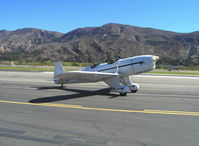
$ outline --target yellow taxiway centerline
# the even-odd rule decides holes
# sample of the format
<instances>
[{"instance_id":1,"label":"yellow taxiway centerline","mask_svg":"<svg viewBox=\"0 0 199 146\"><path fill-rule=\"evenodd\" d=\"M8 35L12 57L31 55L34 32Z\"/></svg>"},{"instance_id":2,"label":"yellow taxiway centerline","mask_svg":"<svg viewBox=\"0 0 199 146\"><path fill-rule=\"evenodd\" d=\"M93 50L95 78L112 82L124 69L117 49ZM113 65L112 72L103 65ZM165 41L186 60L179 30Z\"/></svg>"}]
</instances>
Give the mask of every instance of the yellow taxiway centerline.
<instances>
[{"instance_id":1,"label":"yellow taxiway centerline","mask_svg":"<svg viewBox=\"0 0 199 146\"><path fill-rule=\"evenodd\" d=\"M172 115L176 115L193 116L199 116L199 112L194 112L178 111L161 110L151 110L147 109L141 110L130 110L116 109L100 108L91 107L87 107L80 105L76 105L62 104L46 103L28 103L24 102L12 101L0 100L0 103L9 103L25 105L32 105L39 106L56 107L64 108L77 109L91 110L100 111L105 111L120 112L133 113L137 113L154 114L159 114Z\"/></svg>"}]
</instances>

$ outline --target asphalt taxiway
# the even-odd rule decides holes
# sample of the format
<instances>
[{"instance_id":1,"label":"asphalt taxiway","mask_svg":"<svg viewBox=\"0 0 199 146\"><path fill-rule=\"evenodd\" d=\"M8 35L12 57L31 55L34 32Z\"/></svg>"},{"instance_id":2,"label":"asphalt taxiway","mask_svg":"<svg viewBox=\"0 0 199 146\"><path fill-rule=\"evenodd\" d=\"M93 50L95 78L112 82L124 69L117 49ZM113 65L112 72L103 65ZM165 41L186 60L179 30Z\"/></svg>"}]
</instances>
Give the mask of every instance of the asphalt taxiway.
<instances>
[{"instance_id":1,"label":"asphalt taxiway","mask_svg":"<svg viewBox=\"0 0 199 146\"><path fill-rule=\"evenodd\" d=\"M52 79L52 73L30 72L16 72L0 71L0 146L13 146L17 145L21 146L50 145L65 145L100 146L98 145L119 146L133 145L138 146L177 145L181 146L185 145L198 145L199 129L199 77L176 76L149 76L151 75L134 76L133 80L141 86L137 93L130 93L126 96L120 96L116 93L110 93L107 85L103 82L82 84L72 84L66 85L64 89L60 89L58 86L53 84Z\"/></svg>"}]
</instances>

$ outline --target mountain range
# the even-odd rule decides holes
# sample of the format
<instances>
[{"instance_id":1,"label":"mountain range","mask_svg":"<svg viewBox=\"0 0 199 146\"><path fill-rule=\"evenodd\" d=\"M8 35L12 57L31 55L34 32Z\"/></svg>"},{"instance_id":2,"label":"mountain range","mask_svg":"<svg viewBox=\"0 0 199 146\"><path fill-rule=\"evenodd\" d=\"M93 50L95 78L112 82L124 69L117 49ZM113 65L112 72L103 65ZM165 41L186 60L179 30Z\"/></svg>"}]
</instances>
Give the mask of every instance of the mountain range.
<instances>
[{"instance_id":1,"label":"mountain range","mask_svg":"<svg viewBox=\"0 0 199 146\"><path fill-rule=\"evenodd\" d=\"M144 28L135 26L119 24L110 23L99 27L93 27L79 28L64 34L64 33L43 30L32 28L25 28L14 31L0 30L0 54L1 60L20 60L53 61L60 60L64 61L87 62L95 62L104 61L111 58L119 57L121 58L138 55L152 54L160 57L164 63L165 60L180 62L186 61L194 63L199 65L199 31L194 32L190 33L179 33L168 31L161 30L150 28Z\"/></svg>"}]
</instances>

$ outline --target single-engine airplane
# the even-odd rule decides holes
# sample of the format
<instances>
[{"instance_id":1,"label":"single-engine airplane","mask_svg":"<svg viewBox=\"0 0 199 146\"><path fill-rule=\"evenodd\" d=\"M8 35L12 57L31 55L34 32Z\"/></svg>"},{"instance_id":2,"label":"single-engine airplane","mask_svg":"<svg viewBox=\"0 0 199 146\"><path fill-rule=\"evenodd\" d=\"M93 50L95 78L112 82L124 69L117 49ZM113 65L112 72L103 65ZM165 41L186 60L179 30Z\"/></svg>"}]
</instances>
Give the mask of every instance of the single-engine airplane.
<instances>
[{"instance_id":1,"label":"single-engine airplane","mask_svg":"<svg viewBox=\"0 0 199 146\"><path fill-rule=\"evenodd\" d=\"M57 84L61 84L62 88L64 84L71 83L81 83L94 82L103 81L109 85L112 89L111 91L120 93L121 96L126 96L128 92L136 93L140 86L136 83L132 83L130 76L139 74L153 70L156 66L156 63L159 58L158 56L150 55L142 55L140 56L130 57L128 58L120 59L115 62L107 63L102 63L98 65L95 64L93 65L88 66L84 68L80 71L65 71L61 62L56 62L56 64L54 74L54 83Z\"/></svg>"}]
</instances>

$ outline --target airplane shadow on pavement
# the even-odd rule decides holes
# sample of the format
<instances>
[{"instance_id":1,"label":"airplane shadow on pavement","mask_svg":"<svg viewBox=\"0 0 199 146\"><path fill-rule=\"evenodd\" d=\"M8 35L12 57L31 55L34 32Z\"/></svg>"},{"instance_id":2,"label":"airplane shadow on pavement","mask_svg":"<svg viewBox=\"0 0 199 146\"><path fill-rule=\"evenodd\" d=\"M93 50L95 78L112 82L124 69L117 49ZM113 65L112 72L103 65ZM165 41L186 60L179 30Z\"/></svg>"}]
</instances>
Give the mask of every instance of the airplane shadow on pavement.
<instances>
[{"instance_id":1,"label":"airplane shadow on pavement","mask_svg":"<svg viewBox=\"0 0 199 146\"><path fill-rule=\"evenodd\" d=\"M59 101L64 100L66 100L80 98L88 97L89 96L100 95L111 96L108 98L112 99L110 98L115 98L119 96L120 95L110 93L111 88L107 88L94 91L90 91L77 89L61 88L56 86L53 86L49 87L38 87L37 90L46 90L55 89L67 91L74 92L75 94L66 95L62 95L46 97L39 98L30 100L29 102L32 103L46 103Z\"/></svg>"}]
</instances>

